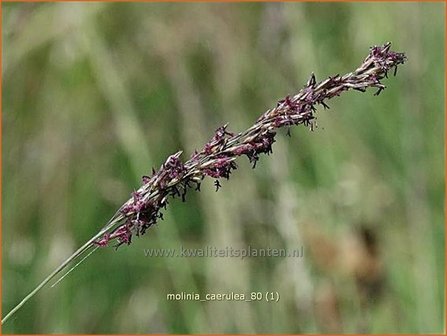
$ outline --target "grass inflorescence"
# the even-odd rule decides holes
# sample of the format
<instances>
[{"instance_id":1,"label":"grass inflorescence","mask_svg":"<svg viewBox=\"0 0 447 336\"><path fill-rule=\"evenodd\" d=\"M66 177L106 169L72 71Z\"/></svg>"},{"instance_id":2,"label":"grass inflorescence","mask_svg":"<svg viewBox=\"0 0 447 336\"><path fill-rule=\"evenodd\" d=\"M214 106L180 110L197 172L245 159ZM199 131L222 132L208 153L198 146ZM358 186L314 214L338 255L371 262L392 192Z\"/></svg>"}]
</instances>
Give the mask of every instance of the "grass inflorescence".
<instances>
[{"instance_id":1,"label":"grass inflorescence","mask_svg":"<svg viewBox=\"0 0 447 336\"><path fill-rule=\"evenodd\" d=\"M145 234L150 227L163 217L162 210L166 208L170 198L180 197L185 202L187 190L194 189L200 191L201 182L207 176L215 179L216 191L221 187L219 180L223 178L229 179L231 172L237 168L236 159L245 155L255 168L261 154L270 154L278 129L302 124L313 130L315 126L315 115L317 106L329 108L327 101L350 89L364 92L369 88L378 89L374 95L378 95L386 88L382 81L392 71L396 76L397 67L406 61L406 54L390 51L390 42L380 46L374 46L360 66L352 72L344 75L334 75L318 83L313 73L304 87L297 94L285 97L277 102L276 106L262 114L251 127L241 133L234 133L229 130L227 125L218 128L212 138L201 149L194 152L185 163L180 158L182 152L178 152L168 157L158 170L153 169L151 176L143 176L142 185L118 210L105 226L66 260L48 276L2 319L2 324L12 316L31 298L42 288L63 271L72 262L79 259L93 249L108 246L111 242L115 242L114 246L131 243L133 237ZM69 272L79 264L78 262Z\"/></svg>"}]
</instances>

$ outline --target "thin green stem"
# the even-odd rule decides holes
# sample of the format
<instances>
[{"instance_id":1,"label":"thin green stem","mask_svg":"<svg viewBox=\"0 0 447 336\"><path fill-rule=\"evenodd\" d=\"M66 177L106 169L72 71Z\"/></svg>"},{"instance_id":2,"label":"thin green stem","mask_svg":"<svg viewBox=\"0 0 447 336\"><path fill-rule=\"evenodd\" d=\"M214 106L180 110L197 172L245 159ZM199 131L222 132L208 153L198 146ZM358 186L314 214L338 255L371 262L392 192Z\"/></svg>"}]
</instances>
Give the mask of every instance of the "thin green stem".
<instances>
[{"instance_id":1,"label":"thin green stem","mask_svg":"<svg viewBox=\"0 0 447 336\"><path fill-rule=\"evenodd\" d=\"M94 243L95 241L121 221L121 216L116 213L103 229L102 229L75 252L68 258L50 274L36 287L1 320L2 325L8 320L28 301L61 272L72 262L80 257L91 248L95 246Z\"/></svg>"}]
</instances>

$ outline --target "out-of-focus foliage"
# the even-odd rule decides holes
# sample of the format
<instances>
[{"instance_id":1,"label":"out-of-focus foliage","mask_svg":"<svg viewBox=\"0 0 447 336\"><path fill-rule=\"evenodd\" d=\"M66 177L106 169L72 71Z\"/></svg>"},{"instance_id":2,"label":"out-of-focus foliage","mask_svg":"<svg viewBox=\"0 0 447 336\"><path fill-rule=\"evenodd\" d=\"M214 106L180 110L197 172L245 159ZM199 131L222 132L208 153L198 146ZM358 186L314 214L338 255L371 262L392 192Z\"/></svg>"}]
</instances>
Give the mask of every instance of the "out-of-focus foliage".
<instances>
[{"instance_id":1,"label":"out-of-focus foliage","mask_svg":"<svg viewBox=\"0 0 447 336\"><path fill-rule=\"evenodd\" d=\"M107 3L3 4L3 296L2 309L4 315L46 275L102 227L144 176L181 148L185 158L203 145L217 127L229 121L231 130L242 131L277 100L300 89L313 71L318 79L352 70L360 64L371 45L392 41L394 50L407 52L408 60L397 76L385 81L389 88L381 94L350 92L331 102L331 110L318 112L319 127L314 133L301 126L293 129L291 139L280 133L272 157L263 157L254 171L245 160L217 194L210 179L203 184L201 193L190 192L186 203L172 201L161 223L129 247L100 249L58 285L41 291L2 328L5 333L233 333L388 332L423 333L442 332L444 324L444 175L443 164L444 128L444 4L440 3L203 4ZM143 248L213 247L304 248L304 258L145 258ZM282 296L279 303L167 301L167 293L245 293L276 291Z\"/></svg>"}]
</instances>

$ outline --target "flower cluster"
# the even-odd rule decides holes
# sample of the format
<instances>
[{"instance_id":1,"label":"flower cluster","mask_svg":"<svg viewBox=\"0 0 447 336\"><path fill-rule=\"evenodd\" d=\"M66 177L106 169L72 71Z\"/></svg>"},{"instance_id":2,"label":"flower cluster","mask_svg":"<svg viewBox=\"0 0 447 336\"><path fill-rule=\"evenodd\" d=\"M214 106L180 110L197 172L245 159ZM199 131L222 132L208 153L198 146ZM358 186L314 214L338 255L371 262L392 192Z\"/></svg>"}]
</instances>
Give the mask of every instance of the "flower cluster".
<instances>
[{"instance_id":1,"label":"flower cluster","mask_svg":"<svg viewBox=\"0 0 447 336\"><path fill-rule=\"evenodd\" d=\"M329 108L326 101L351 89L363 92L368 88L377 88L376 96L386 87L381 82L392 68L396 74L397 66L404 63L406 59L405 54L390 51L391 43L372 47L368 55L358 69L343 76L335 75L318 83L313 73L304 87L295 95L286 97L278 101L276 107L267 111L259 117L255 124L245 131L237 134L228 131L227 125L218 128L214 135L201 151L196 151L189 160L184 163L180 160L181 151L170 156L158 171L152 170L152 176L143 176L143 184L120 209L119 213L115 219L118 224L96 241L95 245L106 246L112 240L117 241L117 245L130 244L133 234L138 236L144 234L146 230L162 218L161 209L167 207L169 197L180 197L184 201L188 189L195 185L195 190L200 190L200 183L207 176L215 179L216 191L220 188L219 178L229 178L232 171L238 168L235 162L237 157L245 155L255 168L261 154L272 154L272 146L275 141L276 131L280 128L303 124L313 130L315 119L316 106L322 105L325 109Z\"/></svg>"},{"instance_id":2,"label":"flower cluster","mask_svg":"<svg viewBox=\"0 0 447 336\"><path fill-rule=\"evenodd\" d=\"M190 181L182 179L187 172L184 165L180 159L181 151L168 158L158 171L153 168L151 176L143 176L142 180L143 184L141 188L133 192L131 198L119 209L119 213L122 217L124 223L116 228L111 232L104 234L103 237L96 241L96 245L105 246L112 240L117 240L117 246L123 244L131 244L133 233L137 236L142 235L159 219L163 219L163 215L161 209L166 208L168 202L168 198L179 196L185 201L186 190L190 185Z\"/></svg>"}]
</instances>

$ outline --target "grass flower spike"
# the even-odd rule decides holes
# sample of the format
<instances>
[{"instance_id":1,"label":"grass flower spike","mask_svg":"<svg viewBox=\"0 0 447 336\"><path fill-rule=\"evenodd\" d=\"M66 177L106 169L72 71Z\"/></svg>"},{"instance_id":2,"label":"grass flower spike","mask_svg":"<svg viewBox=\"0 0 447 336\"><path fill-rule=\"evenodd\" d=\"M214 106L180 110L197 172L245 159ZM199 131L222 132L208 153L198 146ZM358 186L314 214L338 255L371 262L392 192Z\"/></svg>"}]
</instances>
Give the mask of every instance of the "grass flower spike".
<instances>
[{"instance_id":1,"label":"grass flower spike","mask_svg":"<svg viewBox=\"0 0 447 336\"><path fill-rule=\"evenodd\" d=\"M220 188L220 178L228 179L233 171L237 168L236 159L245 155L255 168L261 154L271 154L278 129L302 124L314 130L316 107L321 106L327 110L329 100L345 91L354 90L364 92L369 88L377 89L375 94L379 95L385 88L382 82L392 70L395 76L398 66L406 61L406 55L390 50L390 42L380 46L373 46L359 68L348 74L333 76L317 83L315 75L311 75L306 85L299 92L278 101L275 107L263 113L251 127L241 133L234 133L229 130L227 125L218 128L212 138L199 150L192 154L184 163L181 159L182 152L178 152L168 157L158 170L153 169L151 176L143 176L142 184L120 208L104 227L48 276L29 294L3 318L2 323L8 320L11 316L43 287L62 272L75 260L82 260L69 270L73 269L96 249L112 244L117 247L123 244L131 244L133 237L144 235L150 227L163 217L162 212L168 205L171 198L180 197L184 202L187 191L191 189L200 190L201 181L207 176L215 179L216 191Z\"/></svg>"},{"instance_id":2,"label":"grass flower spike","mask_svg":"<svg viewBox=\"0 0 447 336\"><path fill-rule=\"evenodd\" d=\"M246 156L255 168L260 154L270 154L275 141L276 131L280 128L302 124L313 129L316 109L318 105L329 108L326 101L346 91L351 89L363 92L368 88L377 88L376 96L386 87L380 82L392 69L396 75L398 65L404 63L406 56L402 53L397 53L390 50L391 43L385 45L372 47L369 54L359 68L353 72L343 76L337 75L317 83L313 73L305 87L294 96L288 96L278 102L276 107L267 111L259 117L255 124L243 132L236 134L229 131L227 125L218 128L212 138L201 150L194 153L189 160L184 163L180 160L181 151L170 156L158 171L153 170L151 177L143 176L143 186L132 194L131 198L120 208L119 213L114 219L119 222L124 222L112 231L107 233L94 243L100 246L106 246L111 241L116 240L118 245L131 243L132 235L141 236L162 216L161 209L167 206L169 198L179 196L184 202L187 190L193 187L199 191L201 181L207 176L215 179L216 191L220 186L219 178L229 178L232 171L237 168L235 160L240 156Z\"/></svg>"}]
</instances>

